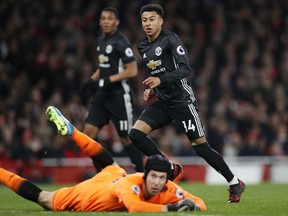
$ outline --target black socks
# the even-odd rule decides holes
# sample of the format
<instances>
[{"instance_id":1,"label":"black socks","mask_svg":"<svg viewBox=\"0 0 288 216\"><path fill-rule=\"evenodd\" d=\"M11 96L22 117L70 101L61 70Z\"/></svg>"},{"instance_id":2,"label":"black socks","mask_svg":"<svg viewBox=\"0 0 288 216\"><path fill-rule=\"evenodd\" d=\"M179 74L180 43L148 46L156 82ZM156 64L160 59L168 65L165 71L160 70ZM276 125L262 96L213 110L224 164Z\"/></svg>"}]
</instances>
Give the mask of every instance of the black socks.
<instances>
[{"instance_id":1,"label":"black socks","mask_svg":"<svg viewBox=\"0 0 288 216\"><path fill-rule=\"evenodd\" d=\"M163 156L164 157L165 157L158 147L156 143L144 133L142 131L132 128L129 134L129 136L134 145L139 149L147 156L149 156L158 154Z\"/></svg>"},{"instance_id":2,"label":"black socks","mask_svg":"<svg viewBox=\"0 0 288 216\"><path fill-rule=\"evenodd\" d=\"M213 149L210 146L206 141L205 143L196 145L194 146L193 147L196 153L204 159L205 159L207 163L213 167L216 171L223 175L225 179L229 182L233 179L234 175L233 174L221 155Z\"/></svg>"},{"instance_id":3,"label":"black socks","mask_svg":"<svg viewBox=\"0 0 288 216\"><path fill-rule=\"evenodd\" d=\"M143 164L142 155L138 148L132 143L131 144L124 146L131 160L132 164L133 164L136 171L137 172L143 172L144 170Z\"/></svg>"},{"instance_id":4,"label":"black socks","mask_svg":"<svg viewBox=\"0 0 288 216\"><path fill-rule=\"evenodd\" d=\"M91 157L92 160L95 167L97 171L98 172L99 172L104 168L107 166L111 165L115 162L114 161L111 155L107 150L103 148L103 151L98 154L95 154L97 155Z\"/></svg>"},{"instance_id":5,"label":"black socks","mask_svg":"<svg viewBox=\"0 0 288 216\"><path fill-rule=\"evenodd\" d=\"M42 190L32 183L29 181L27 180L26 179L20 187L17 193L19 195L26 199L27 199L36 203L38 203L38 200L40 193Z\"/></svg>"}]
</instances>

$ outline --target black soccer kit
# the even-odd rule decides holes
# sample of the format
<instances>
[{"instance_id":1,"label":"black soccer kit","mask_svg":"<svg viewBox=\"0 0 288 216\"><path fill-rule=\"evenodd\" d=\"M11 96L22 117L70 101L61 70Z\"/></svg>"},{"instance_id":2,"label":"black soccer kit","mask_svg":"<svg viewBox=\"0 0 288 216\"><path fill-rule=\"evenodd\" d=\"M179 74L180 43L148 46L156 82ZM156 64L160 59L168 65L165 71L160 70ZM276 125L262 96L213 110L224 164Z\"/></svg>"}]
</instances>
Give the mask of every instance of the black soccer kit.
<instances>
[{"instance_id":1,"label":"black soccer kit","mask_svg":"<svg viewBox=\"0 0 288 216\"><path fill-rule=\"evenodd\" d=\"M94 96L85 122L96 126L100 129L112 119L119 136L127 136L133 125L133 116L134 98L132 90L128 80L121 80L123 81L110 83L107 87L100 88ZM99 79L106 78L114 74L121 73L124 69L124 65L135 60L130 43L124 34L116 30L116 33L111 36L98 38L97 52L99 63L100 75Z\"/></svg>"},{"instance_id":2,"label":"black soccer kit","mask_svg":"<svg viewBox=\"0 0 288 216\"><path fill-rule=\"evenodd\" d=\"M192 140L205 136L205 132L204 127L199 117L196 99L193 93L191 86L186 78L190 75L191 71L188 61L187 51L176 34L163 29L157 39L151 43L149 43L146 37L138 43L137 48L142 57L144 62L149 70L151 76L156 76L160 78L161 82L160 86L156 87L157 100L149 106L142 112L139 119L147 123L154 130L159 128L168 123L173 119L182 125L189 139ZM209 146L208 141L201 144L192 146L196 153L207 161L216 171L220 173L226 178L227 182L230 182L234 176L221 155ZM148 137L144 134L136 130L131 129L130 138L135 144L138 138L138 148L152 154L157 154L159 151Z\"/></svg>"},{"instance_id":3,"label":"black soccer kit","mask_svg":"<svg viewBox=\"0 0 288 216\"><path fill-rule=\"evenodd\" d=\"M174 119L176 121L182 125L187 135L190 140L196 139L205 135L203 124L201 122L198 112L197 102L187 78L192 73L188 60L187 51L176 34L163 29L156 40L150 43L146 37L137 43L137 48L143 59L144 63L147 67L151 76L159 77L161 81L161 85L155 88L157 97L156 101L147 107L140 115L139 119L145 122L154 130L159 128L165 125Z\"/></svg>"}]
</instances>

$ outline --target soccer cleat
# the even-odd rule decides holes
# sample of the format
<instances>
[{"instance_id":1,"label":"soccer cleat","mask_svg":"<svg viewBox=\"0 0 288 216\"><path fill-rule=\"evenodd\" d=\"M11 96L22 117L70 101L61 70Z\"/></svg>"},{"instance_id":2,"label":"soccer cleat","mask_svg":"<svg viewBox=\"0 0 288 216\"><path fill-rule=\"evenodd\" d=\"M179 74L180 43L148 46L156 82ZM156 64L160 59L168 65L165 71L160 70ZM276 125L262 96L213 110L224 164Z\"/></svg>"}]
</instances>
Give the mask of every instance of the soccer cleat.
<instances>
[{"instance_id":1,"label":"soccer cleat","mask_svg":"<svg viewBox=\"0 0 288 216\"><path fill-rule=\"evenodd\" d=\"M246 187L246 186L242 180L238 179L239 183L234 185L230 185L230 189L228 189L229 192L229 196L228 203L238 203L240 201L241 195L244 191Z\"/></svg>"},{"instance_id":2,"label":"soccer cleat","mask_svg":"<svg viewBox=\"0 0 288 216\"><path fill-rule=\"evenodd\" d=\"M56 125L58 133L59 134L63 136L67 136L68 135L70 136L74 134L74 127L61 113L56 107L50 106L49 106L46 111L46 115L48 120L52 122Z\"/></svg>"},{"instance_id":3,"label":"soccer cleat","mask_svg":"<svg viewBox=\"0 0 288 216\"><path fill-rule=\"evenodd\" d=\"M176 163L171 162L171 163L173 167L171 170L171 172L168 176L168 179L172 181L175 179L182 173L183 169L181 165Z\"/></svg>"}]
</instances>

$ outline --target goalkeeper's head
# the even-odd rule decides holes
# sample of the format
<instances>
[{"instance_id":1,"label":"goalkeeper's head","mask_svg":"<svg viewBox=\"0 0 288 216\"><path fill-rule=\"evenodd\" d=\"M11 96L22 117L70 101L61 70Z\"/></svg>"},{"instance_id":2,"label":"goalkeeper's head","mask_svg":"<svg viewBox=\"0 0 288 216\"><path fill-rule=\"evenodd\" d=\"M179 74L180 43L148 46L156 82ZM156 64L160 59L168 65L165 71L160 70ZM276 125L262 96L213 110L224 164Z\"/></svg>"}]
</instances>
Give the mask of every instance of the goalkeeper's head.
<instances>
[{"instance_id":1,"label":"goalkeeper's head","mask_svg":"<svg viewBox=\"0 0 288 216\"><path fill-rule=\"evenodd\" d=\"M163 172L167 173L167 177L166 181L167 181L169 173L171 172L171 164L169 160L164 157L160 155L151 155L147 160L144 169L144 175L145 183L147 178L147 177L150 171L152 170L156 171Z\"/></svg>"}]
</instances>

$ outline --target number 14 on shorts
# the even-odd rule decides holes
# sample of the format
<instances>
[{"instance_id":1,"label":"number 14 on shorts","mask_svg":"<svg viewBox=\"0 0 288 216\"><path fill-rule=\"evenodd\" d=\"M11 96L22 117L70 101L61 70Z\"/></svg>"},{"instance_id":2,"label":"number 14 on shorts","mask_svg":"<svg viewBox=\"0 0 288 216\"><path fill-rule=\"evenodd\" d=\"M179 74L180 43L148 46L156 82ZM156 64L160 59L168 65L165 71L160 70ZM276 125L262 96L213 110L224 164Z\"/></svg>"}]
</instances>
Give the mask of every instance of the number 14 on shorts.
<instances>
[{"instance_id":1,"label":"number 14 on shorts","mask_svg":"<svg viewBox=\"0 0 288 216\"><path fill-rule=\"evenodd\" d=\"M182 121L183 126L185 130L185 132L189 132L187 131L190 130L195 131L196 127L195 126L192 122L192 120L187 120L189 121Z\"/></svg>"}]
</instances>

